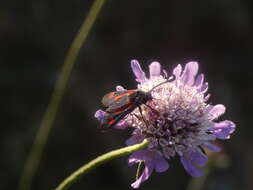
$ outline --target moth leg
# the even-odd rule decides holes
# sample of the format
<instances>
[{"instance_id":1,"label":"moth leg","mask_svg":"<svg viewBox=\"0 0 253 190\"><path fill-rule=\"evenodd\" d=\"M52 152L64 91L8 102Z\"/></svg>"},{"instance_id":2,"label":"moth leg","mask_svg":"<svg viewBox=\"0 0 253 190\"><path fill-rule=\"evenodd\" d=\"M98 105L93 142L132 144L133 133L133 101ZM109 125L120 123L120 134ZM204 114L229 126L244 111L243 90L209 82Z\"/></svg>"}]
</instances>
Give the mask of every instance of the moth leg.
<instances>
[{"instance_id":1,"label":"moth leg","mask_svg":"<svg viewBox=\"0 0 253 190\"><path fill-rule=\"evenodd\" d=\"M145 119L142 113L142 109L139 105L138 107L139 111L141 115L143 121L145 124L147 128L148 126L147 121Z\"/></svg>"},{"instance_id":2,"label":"moth leg","mask_svg":"<svg viewBox=\"0 0 253 190\"><path fill-rule=\"evenodd\" d=\"M158 115L159 115L159 112L155 109L150 106L151 105L145 104L144 105L150 109L152 111Z\"/></svg>"},{"instance_id":3,"label":"moth leg","mask_svg":"<svg viewBox=\"0 0 253 190\"><path fill-rule=\"evenodd\" d=\"M129 114L133 117L135 117L139 120L142 120L142 118L141 118L137 115L133 113L131 113Z\"/></svg>"}]
</instances>

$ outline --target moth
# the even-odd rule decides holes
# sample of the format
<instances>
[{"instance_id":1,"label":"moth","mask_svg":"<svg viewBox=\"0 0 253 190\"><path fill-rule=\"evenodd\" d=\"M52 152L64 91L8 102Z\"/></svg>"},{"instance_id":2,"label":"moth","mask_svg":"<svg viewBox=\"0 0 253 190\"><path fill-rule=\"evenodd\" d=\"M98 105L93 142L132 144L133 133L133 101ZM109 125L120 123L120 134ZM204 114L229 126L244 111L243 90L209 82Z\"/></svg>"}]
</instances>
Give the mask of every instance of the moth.
<instances>
[{"instance_id":1,"label":"moth","mask_svg":"<svg viewBox=\"0 0 253 190\"><path fill-rule=\"evenodd\" d=\"M101 123L102 128L110 128L114 126L120 121L127 115L137 108L139 108L141 116L143 117L141 112L141 105L145 104L149 101L153 99L151 92L157 87L174 80L175 76L174 75L165 81L160 83L147 92L137 89L130 90L126 90L111 92L105 95L102 99L102 103L106 108L105 112L106 112L105 116ZM151 107L147 105L149 107L152 109ZM144 118L141 119L143 119L145 122Z\"/></svg>"}]
</instances>

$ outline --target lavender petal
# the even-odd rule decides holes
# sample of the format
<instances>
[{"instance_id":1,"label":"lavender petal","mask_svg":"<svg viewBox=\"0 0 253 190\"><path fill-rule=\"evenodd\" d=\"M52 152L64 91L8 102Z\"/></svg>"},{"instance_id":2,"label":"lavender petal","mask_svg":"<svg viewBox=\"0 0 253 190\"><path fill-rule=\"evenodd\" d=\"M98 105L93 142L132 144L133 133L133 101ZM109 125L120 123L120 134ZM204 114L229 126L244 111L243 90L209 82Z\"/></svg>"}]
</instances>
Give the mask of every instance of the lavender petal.
<instances>
[{"instance_id":1,"label":"lavender petal","mask_svg":"<svg viewBox=\"0 0 253 190\"><path fill-rule=\"evenodd\" d=\"M198 170L196 166L201 166L205 165L208 159L207 156L202 153L201 150L197 149L191 149L193 150L189 150L183 154L184 155L180 157L181 162L188 173L194 177L197 177L202 175L202 172Z\"/></svg>"},{"instance_id":2,"label":"lavender petal","mask_svg":"<svg viewBox=\"0 0 253 190\"><path fill-rule=\"evenodd\" d=\"M131 63L131 67L136 77L136 81L142 83L146 80L146 78L145 74L141 68L141 67L138 61L136 60L132 60Z\"/></svg>"},{"instance_id":3,"label":"lavender petal","mask_svg":"<svg viewBox=\"0 0 253 190\"><path fill-rule=\"evenodd\" d=\"M130 166L137 163L143 162L145 163L145 167L144 171L140 177L140 178L135 181L132 185L133 188L138 188L143 181L147 180L150 176L154 169L158 172L163 172L167 170L169 166L166 160L165 160L160 152L156 150L152 150L146 149L148 150L140 150L133 153L129 158L128 163Z\"/></svg>"},{"instance_id":4,"label":"lavender petal","mask_svg":"<svg viewBox=\"0 0 253 190\"><path fill-rule=\"evenodd\" d=\"M161 66L159 62L152 62L149 66L150 78L156 77L160 76L161 72Z\"/></svg>"},{"instance_id":5,"label":"lavender petal","mask_svg":"<svg viewBox=\"0 0 253 190\"><path fill-rule=\"evenodd\" d=\"M145 137L142 135L134 135L130 137L126 142L127 145L133 145L139 143L143 141Z\"/></svg>"},{"instance_id":6,"label":"lavender petal","mask_svg":"<svg viewBox=\"0 0 253 190\"><path fill-rule=\"evenodd\" d=\"M208 119L212 120L217 119L217 118L225 113L225 106L221 104L220 104L213 106L211 110L210 108L208 115Z\"/></svg>"},{"instance_id":7,"label":"lavender petal","mask_svg":"<svg viewBox=\"0 0 253 190\"><path fill-rule=\"evenodd\" d=\"M123 87L119 85L116 86L116 91L124 91L127 90Z\"/></svg>"},{"instance_id":8,"label":"lavender petal","mask_svg":"<svg viewBox=\"0 0 253 190\"><path fill-rule=\"evenodd\" d=\"M128 163L131 167L132 165L142 161L144 161L147 156L146 157L147 151L145 150L140 150L133 153L133 154L129 156Z\"/></svg>"},{"instance_id":9,"label":"lavender petal","mask_svg":"<svg viewBox=\"0 0 253 190\"><path fill-rule=\"evenodd\" d=\"M208 94L204 97L204 102L207 102L211 96L212 95Z\"/></svg>"},{"instance_id":10,"label":"lavender petal","mask_svg":"<svg viewBox=\"0 0 253 190\"><path fill-rule=\"evenodd\" d=\"M146 181L150 176L152 173L154 169L153 165L146 165L144 170L141 176L133 183L130 185L135 189L140 187L138 186L140 186L142 182Z\"/></svg>"},{"instance_id":11,"label":"lavender petal","mask_svg":"<svg viewBox=\"0 0 253 190\"><path fill-rule=\"evenodd\" d=\"M193 150L188 153L190 155L188 155L191 161L195 164L199 166L202 166L206 164L208 160L207 156L203 154L201 150L200 149L196 149L194 150Z\"/></svg>"},{"instance_id":12,"label":"lavender petal","mask_svg":"<svg viewBox=\"0 0 253 190\"><path fill-rule=\"evenodd\" d=\"M195 177L199 177L199 176L203 175L201 171L196 168L190 161L191 160L189 160L182 156L181 158L180 156L180 160L182 164L185 169L191 176Z\"/></svg>"},{"instance_id":13,"label":"lavender petal","mask_svg":"<svg viewBox=\"0 0 253 190\"><path fill-rule=\"evenodd\" d=\"M219 139L228 139L230 138L230 134L231 134L235 131L235 127L236 127L234 123L232 121L227 120L217 123L215 123L213 128L210 129L211 132Z\"/></svg>"},{"instance_id":14,"label":"lavender petal","mask_svg":"<svg viewBox=\"0 0 253 190\"><path fill-rule=\"evenodd\" d=\"M200 88L202 85L204 81L204 75L203 74L199 74L196 78L194 85L195 86L198 88Z\"/></svg>"},{"instance_id":15,"label":"lavender petal","mask_svg":"<svg viewBox=\"0 0 253 190\"><path fill-rule=\"evenodd\" d=\"M191 85L190 86L194 84L195 80L195 76L197 75L198 71L198 63L196 62L191 62L187 63L184 70L180 80L183 81L181 82L187 85Z\"/></svg>"},{"instance_id":16,"label":"lavender petal","mask_svg":"<svg viewBox=\"0 0 253 190\"><path fill-rule=\"evenodd\" d=\"M100 121L103 121L105 116L106 112L104 112L104 111L100 109L96 111L94 115L95 118Z\"/></svg>"},{"instance_id":17,"label":"lavender petal","mask_svg":"<svg viewBox=\"0 0 253 190\"><path fill-rule=\"evenodd\" d=\"M221 150L221 148L217 146L207 142L202 145L203 146L214 152L220 152Z\"/></svg>"},{"instance_id":18,"label":"lavender petal","mask_svg":"<svg viewBox=\"0 0 253 190\"><path fill-rule=\"evenodd\" d=\"M182 66L179 64L174 68L173 73L176 79L180 79L179 78L182 72Z\"/></svg>"},{"instance_id":19,"label":"lavender petal","mask_svg":"<svg viewBox=\"0 0 253 190\"><path fill-rule=\"evenodd\" d=\"M207 92L208 88L208 82L204 82L206 83L202 84L203 85L199 87L201 88L198 89L198 91L203 93Z\"/></svg>"},{"instance_id":20,"label":"lavender petal","mask_svg":"<svg viewBox=\"0 0 253 190\"><path fill-rule=\"evenodd\" d=\"M157 160L155 166L156 173L157 172L165 172L169 167L169 165L167 161L162 157L159 157L161 158Z\"/></svg>"},{"instance_id":21,"label":"lavender petal","mask_svg":"<svg viewBox=\"0 0 253 190\"><path fill-rule=\"evenodd\" d=\"M119 129L122 130L127 128L128 127L128 123L124 120L121 120L121 121L117 123L114 127L115 129Z\"/></svg>"}]
</instances>

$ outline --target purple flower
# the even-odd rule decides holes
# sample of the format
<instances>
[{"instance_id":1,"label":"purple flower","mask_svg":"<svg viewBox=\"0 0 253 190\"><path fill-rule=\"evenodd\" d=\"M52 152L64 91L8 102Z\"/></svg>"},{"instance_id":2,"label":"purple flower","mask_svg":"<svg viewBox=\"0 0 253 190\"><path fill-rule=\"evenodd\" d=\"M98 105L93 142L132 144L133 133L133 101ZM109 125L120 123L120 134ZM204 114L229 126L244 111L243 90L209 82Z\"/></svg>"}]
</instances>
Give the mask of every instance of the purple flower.
<instances>
[{"instance_id":1,"label":"purple flower","mask_svg":"<svg viewBox=\"0 0 253 190\"><path fill-rule=\"evenodd\" d=\"M154 149L149 149L147 150L141 150L134 153L129 157L129 164L130 166L137 163L142 162L146 163L145 164L145 168L142 174L131 186L134 188L138 188L143 181L147 180L155 168L156 172L163 172L167 170L169 166L167 161L165 160L160 152Z\"/></svg>"},{"instance_id":2,"label":"purple flower","mask_svg":"<svg viewBox=\"0 0 253 190\"><path fill-rule=\"evenodd\" d=\"M212 143L217 139L229 139L235 128L235 124L231 121L226 120L219 122L215 122L225 111L225 106L220 104L216 105L211 105L207 103L210 95L206 94L208 87L208 83L204 81L204 74L198 74L198 62L190 62L186 64L184 70L180 64L176 66L172 72L175 78L174 81L165 83L154 89L151 93L153 99L147 102L146 105L141 105L142 113L137 109L134 110L120 121L115 127L122 129L126 127L134 128L132 135L126 142L129 145L140 143L145 138L149 139L150 143L148 147L144 150L137 151L130 156L128 161L130 165L142 162L145 164L145 169L141 175L132 185L133 188L138 188L142 182L148 179L154 170L157 172L164 172L169 168L168 160L178 155L182 164L186 171L192 176L196 177L202 175L198 167L205 165L207 161L207 157L203 151L203 147L215 152L217 152L221 149ZM133 59L131 66L135 75L139 90L146 92L150 91L153 87L167 80L161 72L161 67L160 63L156 62L151 63L149 67L150 74L148 79L137 61ZM95 116L101 123L106 113L98 109ZM124 90L123 87L118 86L116 90ZM165 75L168 74L164 71Z\"/></svg>"}]
</instances>

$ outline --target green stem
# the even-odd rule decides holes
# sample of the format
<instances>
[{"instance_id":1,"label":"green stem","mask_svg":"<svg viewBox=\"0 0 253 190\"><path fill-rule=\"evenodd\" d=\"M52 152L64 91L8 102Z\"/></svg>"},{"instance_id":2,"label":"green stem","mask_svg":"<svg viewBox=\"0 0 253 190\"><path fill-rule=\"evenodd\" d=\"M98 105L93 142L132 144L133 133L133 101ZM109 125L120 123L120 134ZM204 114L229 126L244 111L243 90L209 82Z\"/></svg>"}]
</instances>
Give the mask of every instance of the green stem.
<instances>
[{"instance_id":1,"label":"green stem","mask_svg":"<svg viewBox=\"0 0 253 190\"><path fill-rule=\"evenodd\" d=\"M29 190L36 170L39 164L44 147L46 143L56 115L61 101L63 97L73 66L76 60L80 50L82 46L85 42L90 31L98 15L106 0L95 0L87 16L74 39L69 49L66 57L63 64L59 77L57 81L51 97L50 101L43 118L39 129L34 140L31 150L25 163L24 167L18 186L18 190Z\"/></svg>"},{"instance_id":2,"label":"green stem","mask_svg":"<svg viewBox=\"0 0 253 190\"><path fill-rule=\"evenodd\" d=\"M139 162L136 173L136 181L139 177L139 176L141 168L143 162Z\"/></svg>"},{"instance_id":3,"label":"green stem","mask_svg":"<svg viewBox=\"0 0 253 190\"><path fill-rule=\"evenodd\" d=\"M55 190L66 190L74 183L79 179L90 171L94 169L98 166L115 158L117 158L126 155L131 154L131 153L144 148L148 146L149 142L145 139L142 143L130 146L116 150L110 152L98 157L95 159L84 165L80 168L74 172L61 183Z\"/></svg>"}]
</instances>

